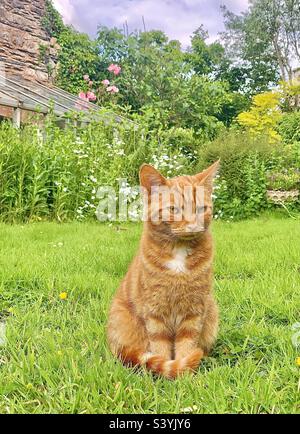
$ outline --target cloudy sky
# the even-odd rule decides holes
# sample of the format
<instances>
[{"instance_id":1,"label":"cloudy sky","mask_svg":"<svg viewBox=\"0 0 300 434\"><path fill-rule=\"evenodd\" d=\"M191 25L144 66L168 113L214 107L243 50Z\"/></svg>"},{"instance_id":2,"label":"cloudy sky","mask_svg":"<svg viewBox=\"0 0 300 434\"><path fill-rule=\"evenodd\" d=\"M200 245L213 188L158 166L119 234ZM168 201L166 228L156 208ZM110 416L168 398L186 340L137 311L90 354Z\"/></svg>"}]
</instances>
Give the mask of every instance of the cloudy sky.
<instances>
[{"instance_id":1,"label":"cloudy sky","mask_svg":"<svg viewBox=\"0 0 300 434\"><path fill-rule=\"evenodd\" d=\"M222 15L220 11L220 7L223 3L233 12L238 13L246 9L248 4L248 0L53 0L56 7L63 16L66 24L71 24L80 31L89 33L92 37L95 35L99 24L108 26L122 28L126 20L130 31L143 28L142 17L144 17L147 30L156 29L164 30L170 38L180 40L184 46L188 45L190 36L197 27L201 24L208 30L211 40L215 40L219 32L223 30Z\"/></svg>"}]
</instances>

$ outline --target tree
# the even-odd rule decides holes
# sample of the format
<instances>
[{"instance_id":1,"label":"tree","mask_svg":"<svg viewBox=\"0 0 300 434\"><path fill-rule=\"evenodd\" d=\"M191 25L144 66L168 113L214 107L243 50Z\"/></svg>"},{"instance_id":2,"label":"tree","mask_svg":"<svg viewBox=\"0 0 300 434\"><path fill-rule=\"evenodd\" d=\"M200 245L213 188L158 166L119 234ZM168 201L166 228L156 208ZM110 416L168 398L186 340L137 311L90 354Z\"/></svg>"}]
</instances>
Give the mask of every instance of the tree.
<instances>
[{"instance_id":1,"label":"tree","mask_svg":"<svg viewBox=\"0 0 300 434\"><path fill-rule=\"evenodd\" d=\"M186 60L191 66L194 72L198 75L211 78L213 80L226 84L227 98L216 117L228 127L234 118L242 111L247 109L250 104L250 99L247 92L248 68L241 66L233 65L222 44L218 41L209 44L207 41L209 35L201 25L194 33L191 41L191 45L186 55Z\"/></svg>"},{"instance_id":2,"label":"tree","mask_svg":"<svg viewBox=\"0 0 300 434\"><path fill-rule=\"evenodd\" d=\"M193 52L188 53L182 52L179 41L169 40L162 31L154 31L130 34L127 38L120 30L101 28L98 34L97 42L101 53L105 53L105 59L109 62L117 61L121 64L122 70L117 82L120 89L119 103L124 106L129 105L132 112L142 112L151 109L155 115L160 117L161 124L167 127L180 127L193 128L200 134L206 137L212 137L222 123L218 117L229 98L227 84L208 76L212 70L214 59L212 48L206 56L205 48L201 53L200 46L200 38L195 42L199 48L197 55Z\"/></svg>"},{"instance_id":3,"label":"tree","mask_svg":"<svg viewBox=\"0 0 300 434\"><path fill-rule=\"evenodd\" d=\"M186 60L192 65L195 72L200 75L214 74L223 60L224 56L224 48L219 42L215 42L211 44L207 43L208 34L201 25L193 34L191 41L191 47L189 47L186 57Z\"/></svg>"},{"instance_id":4,"label":"tree","mask_svg":"<svg viewBox=\"0 0 300 434\"><path fill-rule=\"evenodd\" d=\"M293 61L296 60L300 63L300 0L257 0L252 2L250 11L253 21L259 33L263 32L273 54L276 59L279 66L282 80L291 80L293 75Z\"/></svg>"},{"instance_id":5,"label":"tree","mask_svg":"<svg viewBox=\"0 0 300 434\"><path fill-rule=\"evenodd\" d=\"M268 90L270 86L277 83L279 79L278 66L278 61L270 43L268 32L266 30L266 24L264 29L261 29L261 23L258 18L255 4L265 0L255 0L248 10L240 15L237 15L231 12L224 6L222 6L226 31L222 35L222 39L224 44L227 56L234 68L238 68L246 78L245 83L246 91L252 94L263 92Z\"/></svg>"},{"instance_id":6,"label":"tree","mask_svg":"<svg viewBox=\"0 0 300 434\"><path fill-rule=\"evenodd\" d=\"M228 62L224 49L220 43L207 44L206 33L201 26L193 35L191 51L187 52L183 51L179 41L168 39L164 32L157 30L146 32L135 32L128 35L119 29L99 26L96 40L91 40L87 35L76 32L72 27L65 27L56 34L61 48L59 55L59 71L57 83L63 88L77 94L96 94L98 103L104 106L113 104L115 108L133 114L147 113L150 120L152 111L154 123L158 120L161 128L179 127L193 129L195 133L206 139L212 139L224 124L229 125L231 121L240 111L245 110L245 96L236 91L238 87L233 76L225 80L223 78L228 71ZM118 66L118 74L110 68Z\"/></svg>"},{"instance_id":7,"label":"tree","mask_svg":"<svg viewBox=\"0 0 300 434\"><path fill-rule=\"evenodd\" d=\"M291 80L293 73L293 64L296 62L300 63L300 0L250 0L250 6L248 11L239 15L234 14L223 7L226 31L222 37L226 42L227 49L234 61L241 61L250 67L249 76L252 81L251 85L254 91L261 91L268 87L268 83L277 83L280 74L281 80Z\"/></svg>"}]
</instances>

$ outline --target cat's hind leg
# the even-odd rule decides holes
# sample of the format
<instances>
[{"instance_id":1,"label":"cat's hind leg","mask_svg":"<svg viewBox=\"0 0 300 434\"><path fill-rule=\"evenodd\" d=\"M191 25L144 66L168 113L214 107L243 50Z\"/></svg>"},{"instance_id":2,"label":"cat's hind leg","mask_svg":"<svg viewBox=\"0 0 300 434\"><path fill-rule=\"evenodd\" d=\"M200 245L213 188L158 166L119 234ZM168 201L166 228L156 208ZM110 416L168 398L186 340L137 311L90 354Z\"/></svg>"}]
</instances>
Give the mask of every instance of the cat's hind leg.
<instances>
[{"instance_id":1,"label":"cat's hind leg","mask_svg":"<svg viewBox=\"0 0 300 434\"><path fill-rule=\"evenodd\" d=\"M212 299L209 305L201 331L200 336L199 344L203 351L205 356L207 356L211 350L216 340L218 331L219 320L218 309L216 304L214 300Z\"/></svg>"},{"instance_id":2,"label":"cat's hind leg","mask_svg":"<svg viewBox=\"0 0 300 434\"><path fill-rule=\"evenodd\" d=\"M142 319L137 316L131 303L119 298L114 298L109 315L108 327L107 332L109 345L111 350L116 356L120 357L120 354L124 354L124 350L131 353L136 352L147 352L149 344L145 327Z\"/></svg>"}]
</instances>

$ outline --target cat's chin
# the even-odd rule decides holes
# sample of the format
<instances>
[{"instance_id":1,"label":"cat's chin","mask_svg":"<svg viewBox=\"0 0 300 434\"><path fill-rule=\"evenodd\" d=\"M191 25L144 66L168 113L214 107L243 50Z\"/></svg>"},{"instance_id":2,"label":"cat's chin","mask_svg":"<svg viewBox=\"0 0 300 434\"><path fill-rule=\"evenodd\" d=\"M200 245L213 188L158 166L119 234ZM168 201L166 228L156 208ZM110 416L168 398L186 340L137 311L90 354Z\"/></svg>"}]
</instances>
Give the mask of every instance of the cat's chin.
<instances>
[{"instance_id":1,"label":"cat's chin","mask_svg":"<svg viewBox=\"0 0 300 434\"><path fill-rule=\"evenodd\" d=\"M190 233L186 233L174 234L178 240L179 239L181 241L191 241L196 240L201 238L205 232L206 231L200 231L202 232Z\"/></svg>"}]
</instances>

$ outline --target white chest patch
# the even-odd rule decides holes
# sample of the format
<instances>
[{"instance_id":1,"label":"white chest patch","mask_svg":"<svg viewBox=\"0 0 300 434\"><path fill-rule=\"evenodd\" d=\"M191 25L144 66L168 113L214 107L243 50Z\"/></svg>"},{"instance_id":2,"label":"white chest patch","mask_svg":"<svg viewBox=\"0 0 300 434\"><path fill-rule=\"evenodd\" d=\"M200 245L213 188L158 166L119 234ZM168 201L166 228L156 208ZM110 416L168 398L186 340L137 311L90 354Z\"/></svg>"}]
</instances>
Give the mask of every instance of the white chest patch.
<instances>
[{"instance_id":1,"label":"white chest patch","mask_svg":"<svg viewBox=\"0 0 300 434\"><path fill-rule=\"evenodd\" d=\"M166 267L169 269L174 271L178 273L183 273L187 272L186 265L186 258L189 252L188 248L182 247L178 247L180 248L175 248L173 252L173 258L170 260L166 262Z\"/></svg>"}]
</instances>

